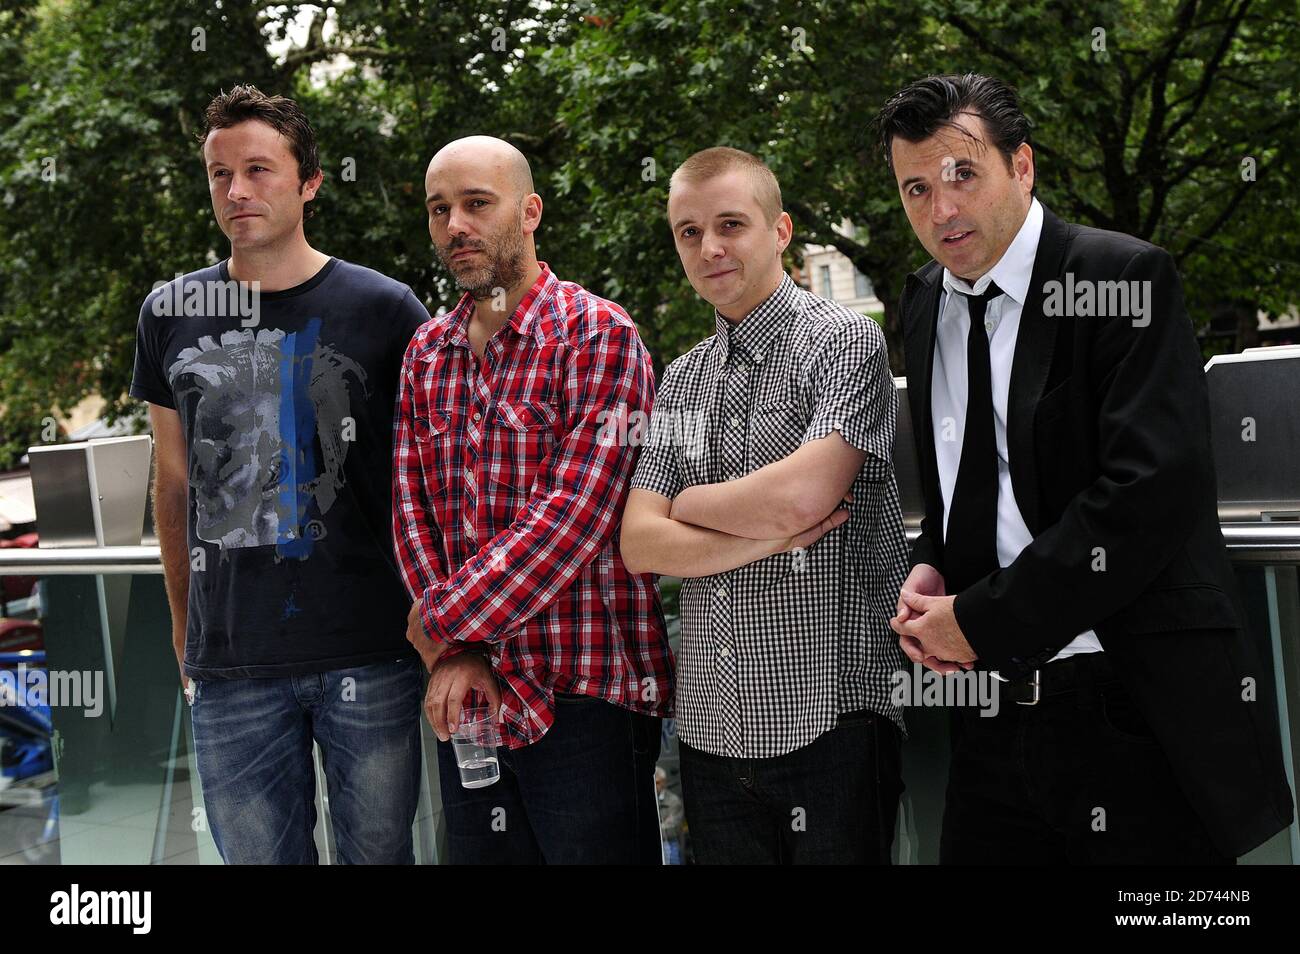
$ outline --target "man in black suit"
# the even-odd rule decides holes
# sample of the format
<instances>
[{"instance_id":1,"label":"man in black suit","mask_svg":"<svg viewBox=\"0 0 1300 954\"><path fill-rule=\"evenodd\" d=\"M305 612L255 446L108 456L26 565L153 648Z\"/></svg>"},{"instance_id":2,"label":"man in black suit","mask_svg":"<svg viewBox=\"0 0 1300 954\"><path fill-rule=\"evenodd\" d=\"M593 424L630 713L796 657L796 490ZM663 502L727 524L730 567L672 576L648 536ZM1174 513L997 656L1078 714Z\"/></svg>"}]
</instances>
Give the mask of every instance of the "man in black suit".
<instances>
[{"instance_id":1,"label":"man in black suit","mask_svg":"<svg viewBox=\"0 0 1300 954\"><path fill-rule=\"evenodd\" d=\"M1163 250L1133 237L1062 222L1033 197L1034 165L1027 121L1012 88L990 76L930 76L891 96L876 121L911 226L934 260L908 278L901 302L910 403L926 506L893 626L908 657L943 673L974 667L997 682L1003 704L991 719L967 707L954 712L954 743L941 842L943 863L1229 863L1289 824L1293 813L1272 703L1272 680L1245 637L1218 519L1202 363L1172 258Z\"/></svg>"}]
</instances>

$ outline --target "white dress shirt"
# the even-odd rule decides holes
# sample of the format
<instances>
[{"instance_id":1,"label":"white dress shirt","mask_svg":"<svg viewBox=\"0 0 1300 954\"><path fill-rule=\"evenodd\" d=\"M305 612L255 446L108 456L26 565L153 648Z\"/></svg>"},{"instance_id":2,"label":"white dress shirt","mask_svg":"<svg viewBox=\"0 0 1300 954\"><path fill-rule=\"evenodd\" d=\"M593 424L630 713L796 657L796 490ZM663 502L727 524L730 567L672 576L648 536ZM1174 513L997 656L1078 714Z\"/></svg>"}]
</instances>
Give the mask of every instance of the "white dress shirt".
<instances>
[{"instance_id":1,"label":"white dress shirt","mask_svg":"<svg viewBox=\"0 0 1300 954\"><path fill-rule=\"evenodd\" d=\"M972 285L944 269L936 337L931 394L933 432L943 506L944 537L960 461L968 392L966 347L970 318L965 295L981 295L992 281L1005 293L987 305L985 326L989 339L991 384L998 463L997 550L1000 567L1009 566L1033 538L1019 510L1011 480L1007 435L1007 411L1011 370L1022 308L1027 296L1043 221L1042 206L1034 198L1021 228L1001 259ZM1094 630L1086 630L1064 647L1050 662L1076 654L1103 650Z\"/></svg>"}]
</instances>

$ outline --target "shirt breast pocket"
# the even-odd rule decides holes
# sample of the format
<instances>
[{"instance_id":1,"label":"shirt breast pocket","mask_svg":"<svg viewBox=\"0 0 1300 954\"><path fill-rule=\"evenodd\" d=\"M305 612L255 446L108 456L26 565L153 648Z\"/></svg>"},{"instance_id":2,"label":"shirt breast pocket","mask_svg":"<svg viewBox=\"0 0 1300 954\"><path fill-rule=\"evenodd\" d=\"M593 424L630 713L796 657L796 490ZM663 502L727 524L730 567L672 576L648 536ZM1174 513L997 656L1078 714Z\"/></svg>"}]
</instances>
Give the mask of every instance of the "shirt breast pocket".
<instances>
[{"instance_id":1,"label":"shirt breast pocket","mask_svg":"<svg viewBox=\"0 0 1300 954\"><path fill-rule=\"evenodd\" d=\"M793 453L800 446L807 422L801 402L794 392L771 392L755 402L753 415L750 424L750 462L753 469L781 460Z\"/></svg>"},{"instance_id":2,"label":"shirt breast pocket","mask_svg":"<svg viewBox=\"0 0 1300 954\"><path fill-rule=\"evenodd\" d=\"M498 401L488 434L490 457L484 464L490 479L498 485L507 487L521 497L529 494L542 464L552 451L556 442L555 427L560 411L553 405L542 402L515 401L511 402Z\"/></svg>"},{"instance_id":3,"label":"shirt breast pocket","mask_svg":"<svg viewBox=\"0 0 1300 954\"><path fill-rule=\"evenodd\" d=\"M427 416L415 416L412 421L412 429L424 479L425 492L431 499L443 496L448 482L448 474L454 463L450 438L450 415L443 411L434 409L428 412Z\"/></svg>"}]
</instances>

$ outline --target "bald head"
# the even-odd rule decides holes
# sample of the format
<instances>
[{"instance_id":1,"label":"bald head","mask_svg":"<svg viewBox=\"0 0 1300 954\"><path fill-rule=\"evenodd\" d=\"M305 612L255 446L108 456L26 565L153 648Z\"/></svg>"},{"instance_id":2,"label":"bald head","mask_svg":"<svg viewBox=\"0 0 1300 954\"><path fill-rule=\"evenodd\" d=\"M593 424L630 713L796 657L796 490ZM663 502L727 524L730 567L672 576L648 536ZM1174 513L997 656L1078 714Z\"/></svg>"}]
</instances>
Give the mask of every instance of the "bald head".
<instances>
[{"instance_id":1,"label":"bald head","mask_svg":"<svg viewBox=\"0 0 1300 954\"><path fill-rule=\"evenodd\" d=\"M486 136L469 136L448 143L433 156L426 173L426 193L431 198L433 181L446 175L465 180L465 173L477 173L484 182L505 197L521 200L535 191L531 169L525 156L515 147L502 139Z\"/></svg>"},{"instance_id":2,"label":"bald head","mask_svg":"<svg viewBox=\"0 0 1300 954\"><path fill-rule=\"evenodd\" d=\"M479 301L500 288L511 289L537 271L536 250L533 235L541 220L542 200L535 192L530 166L521 151L503 140L483 135L457 139L440 149L428 165L425 181L429 232L439 258L451 272L459 286Z\"/></svg>"}]
</instances>

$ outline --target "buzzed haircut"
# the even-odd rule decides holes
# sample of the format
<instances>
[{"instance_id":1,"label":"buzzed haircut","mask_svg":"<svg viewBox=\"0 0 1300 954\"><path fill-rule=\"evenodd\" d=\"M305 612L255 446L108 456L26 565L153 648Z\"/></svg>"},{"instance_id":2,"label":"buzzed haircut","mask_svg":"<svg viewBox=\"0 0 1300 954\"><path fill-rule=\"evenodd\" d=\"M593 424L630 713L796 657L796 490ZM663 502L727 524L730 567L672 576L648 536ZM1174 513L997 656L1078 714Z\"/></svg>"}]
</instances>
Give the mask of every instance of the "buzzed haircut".
<instances>
[{"instance_id":1,"label":"buzzed haircut","mask_svg":"<svg viewBox=\"0 0 1300 954\"><path fill-rule=\"evenodd\" d=\"M762 160L751 154L731 147L717 146L697 152L684 161L674 172L670 181L670 192L679 183L698 184L738 169L745 171L750 176L755 199L762 211L767 225L772 226L783 210L780 186L774 174Z\"/></svg>"}]
</instances>

